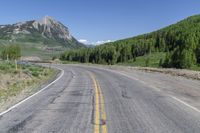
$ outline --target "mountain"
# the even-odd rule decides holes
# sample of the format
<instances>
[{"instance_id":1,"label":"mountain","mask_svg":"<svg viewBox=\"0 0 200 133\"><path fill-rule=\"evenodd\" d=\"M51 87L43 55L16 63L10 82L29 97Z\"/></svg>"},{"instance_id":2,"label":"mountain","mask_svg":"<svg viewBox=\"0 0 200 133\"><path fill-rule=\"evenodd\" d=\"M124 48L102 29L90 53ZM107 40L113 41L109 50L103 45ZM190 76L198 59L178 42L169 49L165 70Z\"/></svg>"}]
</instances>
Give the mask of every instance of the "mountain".
<instances>
[{"instance_id":1,"label":"mountain","mask_svg":"<svg viewBox=\"0 0 200 133\"><path fill-rule=\"evenodd\" d=\"M85 47L85 46L77 41L70 33L67 27L66 28L63 24L48 16L46 16L40 20L35 20L23 22L18 23L10 25L0 25L0 39L4 40L8 40L11 42L21 41L24 42L24 41L31 42L38 42L42 41L46 44L50 44L54 42L56 42L65 47L74 48L76 48Z\"/></svg>"},{"instance_id":2,"label":"mountain","mask_svg":"<svg viewBox=\"0 0 200 133\"><path fill-rule=\"evenodd\" d=\"M104 63L110 64L121 63L129 63L135 65L145 64L141 66L149 66L150 63L153 66L167 67L180 68L189 68L200 65L200 15L196 15L187 18L175 24L166 27L157 31L141 35L134 37L121 40L104 44L88 50L88 49L83 50L83 49L65 53L66 54L62 54L61 58L67 60L79 61L83 62ZM78 57L75 56L78 55Z\"/></svg>"},{"instance_id":3,"label":"mountain","mask_svg":"<svg viewBox=\"0 0 200 133\"><path fill-rule=\"evenodd\" d=\"M86 47L85 45L79 42L70 34L69 29L60 22L48 16L46 16L40 20L34 20L23 22L15 23L17 24L0 25L0 45L15 44L20 44L23 50L22 52L25 56L29 56L30 52L28 51L31 51L31 56L39 55L38 54L38 52L43 54L47 54L46 56L48 56L48 51L55 51L54 53L61 51L65 49L71 49L82 48Z\"/></svg>"}]
</instances>

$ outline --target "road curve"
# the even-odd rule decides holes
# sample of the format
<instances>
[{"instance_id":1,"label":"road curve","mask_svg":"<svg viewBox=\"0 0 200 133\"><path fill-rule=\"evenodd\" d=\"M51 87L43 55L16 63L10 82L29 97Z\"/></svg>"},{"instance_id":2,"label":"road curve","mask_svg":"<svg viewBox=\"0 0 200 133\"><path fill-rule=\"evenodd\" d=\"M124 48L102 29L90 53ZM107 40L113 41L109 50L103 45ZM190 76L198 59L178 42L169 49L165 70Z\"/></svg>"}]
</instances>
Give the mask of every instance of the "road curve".
<instances>
[{"instance_id":1,"label":"road curve","mask_svg":"<svg viewBox=\"0 0 200 133\"><path fill-rule=\"evenodd\" d=\"M53 66L64 70L63 76L56 82L44 90L14 108L8 112L0 116L0 133L47 133L108 133L186 133L200 133L200 114L199 109L190 105L190 103L186 103L170 93L163 91L142 82L137 79L132 75L127 73L95 67L90 67L79 65L55 65Z\"/></svg>"}]
</instances>

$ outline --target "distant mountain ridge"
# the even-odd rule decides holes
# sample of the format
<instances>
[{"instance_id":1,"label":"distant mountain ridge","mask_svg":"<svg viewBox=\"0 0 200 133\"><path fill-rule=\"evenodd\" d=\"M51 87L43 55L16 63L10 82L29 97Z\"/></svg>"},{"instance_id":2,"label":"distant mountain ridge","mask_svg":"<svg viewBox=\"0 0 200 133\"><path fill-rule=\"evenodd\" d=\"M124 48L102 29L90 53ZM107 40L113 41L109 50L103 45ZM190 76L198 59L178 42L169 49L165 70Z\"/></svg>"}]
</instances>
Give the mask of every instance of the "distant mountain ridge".
<instances>
[{"instance_id":1,"label":"distant mountain ridge","mask_svg":"<svg viewBox=\"0 0 200 133\"><path fill-rule=\"evenodd\" d=\"M34 20L23 22L15 23L17 24L0 25L0 39L2 40L6 40L10 42L37 42L35 43L41 42L48 46L49 45L53 46L54 45L59 45L68 48L78 48L85 47L85 45L79 42L70 34L69 29L60 22L56 20L51 17L47 16L46 16L40 20Z\"/></svg>"}]
</instances>

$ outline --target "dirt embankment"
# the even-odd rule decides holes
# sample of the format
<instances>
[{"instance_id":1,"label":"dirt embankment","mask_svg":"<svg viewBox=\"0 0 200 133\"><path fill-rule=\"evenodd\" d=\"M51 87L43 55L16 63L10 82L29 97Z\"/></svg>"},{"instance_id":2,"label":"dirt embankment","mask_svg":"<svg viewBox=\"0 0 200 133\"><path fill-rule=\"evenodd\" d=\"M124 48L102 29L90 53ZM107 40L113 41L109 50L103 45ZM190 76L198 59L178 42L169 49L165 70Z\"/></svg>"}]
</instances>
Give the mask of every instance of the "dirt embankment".
<instances>
[{"instance_id":1,"label":"dirt embankment","mask_svg":"<svg viewBox=\"0 0 200 133\"><path fill-rule=\"evenodd\" d=\"M196 71L183 69L165 69L153 68L149 68L137 67L133 69L135 69L144 71L149 72L157 72L167 74L169 74L173 76L180 76L185 77L191 79L200 80L200 71Z\"/></svg>"}]
</instances>

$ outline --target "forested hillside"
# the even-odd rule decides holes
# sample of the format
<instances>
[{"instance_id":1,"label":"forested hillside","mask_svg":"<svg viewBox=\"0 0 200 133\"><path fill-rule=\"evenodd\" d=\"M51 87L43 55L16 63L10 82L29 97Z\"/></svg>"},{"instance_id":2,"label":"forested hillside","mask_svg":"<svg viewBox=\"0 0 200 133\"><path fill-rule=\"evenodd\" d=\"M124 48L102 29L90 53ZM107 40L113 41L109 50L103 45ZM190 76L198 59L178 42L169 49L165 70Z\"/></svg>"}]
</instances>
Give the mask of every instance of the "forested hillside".
<instances>
[{"instance_id":1,"label":"forested hillside","mask_svg":"<svg viewBox=\"0 0 200 133\"><path fill-rule=\"evenodd\" d=\"M164 67L185 68L189 68L193 65L200 65L200 15L196 15L188 18L184 20L172 25L160 30L150 33L131 38L125 39L110 43L105 44L91 48L87 48L76 50L67 51L61 55L60 59L69 61L88 62L102 64L110 64L121 63L129 61L136 61L137 57L151 54L159 52L163 52L166 54L165 58L160 57L159 61L160 66Z\"/></svg>"}]
</instances>

